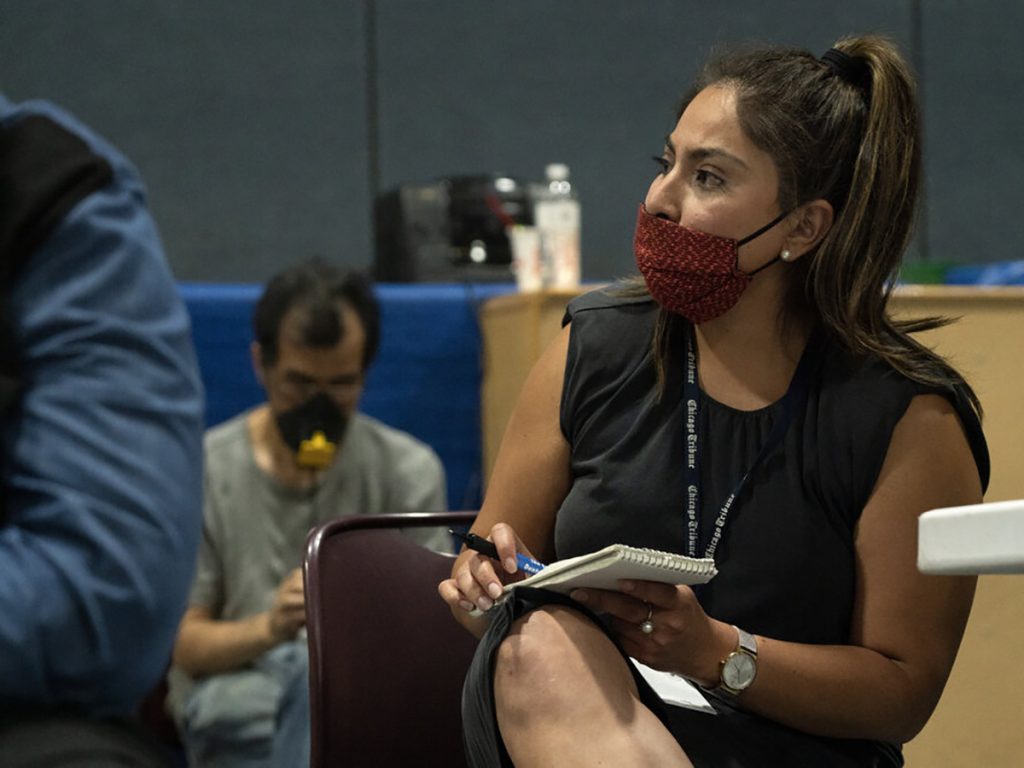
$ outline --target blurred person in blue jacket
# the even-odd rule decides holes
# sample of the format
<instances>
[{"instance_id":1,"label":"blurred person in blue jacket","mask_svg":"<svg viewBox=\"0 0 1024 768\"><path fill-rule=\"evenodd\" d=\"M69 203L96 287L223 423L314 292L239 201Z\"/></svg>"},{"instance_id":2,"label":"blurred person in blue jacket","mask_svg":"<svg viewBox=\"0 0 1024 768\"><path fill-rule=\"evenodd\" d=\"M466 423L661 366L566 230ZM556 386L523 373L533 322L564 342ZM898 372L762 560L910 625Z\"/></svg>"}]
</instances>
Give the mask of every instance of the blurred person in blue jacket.
<instances>
[{"instance_id":1,"label":"blurred person in blue jacket","mask_svg":"<svg viewBox=\"0 0 1024 768\"><path fill-rule=\"evenodd\" d=\"M0 95L0 470L0 759L4 766L160 765L163 757L135 724L132 714L166 669L194 566L200 530L202 393L187 316L167 264L138 173L121 153L65 112L45 102L13 103Z\"/></svg>"}]
</instances>

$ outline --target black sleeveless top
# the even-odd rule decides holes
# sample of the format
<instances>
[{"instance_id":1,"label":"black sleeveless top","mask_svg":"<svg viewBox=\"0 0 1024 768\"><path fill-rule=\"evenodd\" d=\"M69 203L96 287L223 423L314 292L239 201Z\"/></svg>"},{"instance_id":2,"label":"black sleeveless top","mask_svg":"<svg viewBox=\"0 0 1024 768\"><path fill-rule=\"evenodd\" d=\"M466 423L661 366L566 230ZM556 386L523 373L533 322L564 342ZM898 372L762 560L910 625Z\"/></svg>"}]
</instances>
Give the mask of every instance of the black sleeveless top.
<instances>
[{"instance_id":1,"label":"black sleeveless top","mask_svg":"<svg viewBox=\"0 0 1024 768\"><path fill-rule=\"evenodd\" d=\"M733 505L715 556L719 574L696 591L707 614L758 634L789 641L828 644L848 642L855 584L854 528L876 482L894 429L915 394L937 391L911 381L878 359L854 363L833 344L823 343L809 381L806 403L796 414L782 442L761 463ZM561 409L561 427L571 447L572 485L556 519L555 548L558 559L586 553L615 542L685 553L686 545L684 478L685 407L682 395L685 354L666 373L666 387L659 401L650 344L658 308L650 298L625 298L594 291L570 302L565 322L572 322ZM754 460L783 409L781 401L751 413L734 410L701 394L698 431L701 440L698 555L703 555L722 502ZM984 487L988 480L988 454L978 420L961 393L944 391L961 417Z\"/></svg>"}]
</instances>

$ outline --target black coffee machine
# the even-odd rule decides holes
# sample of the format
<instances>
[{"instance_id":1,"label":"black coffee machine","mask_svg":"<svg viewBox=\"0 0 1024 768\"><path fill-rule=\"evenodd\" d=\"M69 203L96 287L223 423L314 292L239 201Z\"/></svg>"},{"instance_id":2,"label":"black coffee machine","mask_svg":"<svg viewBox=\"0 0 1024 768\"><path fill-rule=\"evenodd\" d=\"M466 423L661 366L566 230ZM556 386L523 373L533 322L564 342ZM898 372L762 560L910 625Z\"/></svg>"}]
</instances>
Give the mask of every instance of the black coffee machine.
<instances>
[{"instance_id":1,"label":"black coffee machine","mask_svg":"<svg viewBox=\"0 0 1024 768\"><path fill-rule=\"evenodd\" d=\"M505 175L454 176L430 182L404 184L379 196L375 204L376 250L374 264L374 278L383 282L496 282L513 280L511 248L506 233L506 227L513 224L532 224L532 211L526 183Z\"/></svg>"}]
</instances>

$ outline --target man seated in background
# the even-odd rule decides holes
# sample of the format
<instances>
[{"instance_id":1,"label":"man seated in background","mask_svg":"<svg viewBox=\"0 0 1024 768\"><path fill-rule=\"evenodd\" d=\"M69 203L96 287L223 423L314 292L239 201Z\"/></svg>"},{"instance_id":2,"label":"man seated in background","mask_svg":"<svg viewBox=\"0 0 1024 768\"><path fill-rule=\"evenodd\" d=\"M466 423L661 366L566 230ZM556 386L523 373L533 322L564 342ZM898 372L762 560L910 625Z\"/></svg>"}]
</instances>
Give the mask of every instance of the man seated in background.
<instances>
[{"instance_id":1,"label":"man seated in background","mask_svg":"<svg viewBox=\"0 0 1024 768\"><path fill-rule=\"evenodd\" d=\"M0 96L0 585L0 764L7 768L50 766L163 766L165 757L133 722L132 712L165 672L193 571L201 524L202 392L187 315L166 262L138 173L120 153L66 113L45 102L13 103Z\"/></svg>"},{"instance_id":2,"label":"man seated in background","mask_svg":"<svg viewBox=\"0 0 1024 768\"><path fill-rule=\"evenodd\" d=\"M253 364L268 401L207 432L206 459L204 531L196 577L175 648L169 703L190 757L196 765L307 766L309 757L308 656L302 630L305 620L301 560L308 531L317 524L344 515L443 511L447 506L442 462L428 446L357 411L367 371L377 351L380 331L379 308L369 283L358 274L342 272L315 258L271 278L254 311ZM444 531L420 536L421 542L438 549L451 549Z\"/></svg>"}]
</instances>

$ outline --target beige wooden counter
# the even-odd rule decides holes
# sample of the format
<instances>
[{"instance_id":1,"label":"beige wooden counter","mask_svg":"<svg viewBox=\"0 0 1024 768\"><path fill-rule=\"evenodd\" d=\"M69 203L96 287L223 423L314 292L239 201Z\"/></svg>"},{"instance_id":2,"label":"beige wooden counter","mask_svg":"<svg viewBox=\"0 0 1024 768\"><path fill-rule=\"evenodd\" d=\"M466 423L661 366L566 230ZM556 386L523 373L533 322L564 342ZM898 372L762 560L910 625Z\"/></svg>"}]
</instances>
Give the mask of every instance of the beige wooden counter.
<instances>
[{"instance_id":1,"label":"beige wooden counter","mask_svg":"<svg viewBox=\"0 0 1024 768\"><path fill-rule=\"evenodd\" d=\"M580 291L553 291L541 293L510 294L494 298L484 304L481 311L481 323L483 339L483 368L481 400L483 475L485 484L489 477L505 427L526 376L544 348L558 334L567 303Z\"/></svg>"},{"instance_id":2,"label":"beige wooden counter","mask_svg":"<svg viewBox=\"0 0 1024 768\"><path fill-rule=\"evenodd\" d=\"M906 746L907 765L913 768L1009 768L1024 765L1024 674L1017 662L1024 643L1024 576L981 576L973 612L958 660L937 711L919 738ZM895 313L905 316L960 316L958 323L923 334L920 339L950 359L975 387L985 410L984 426L992 458L992 475L986 502L1024 498L1024 288L988 288L929 286L910 286L899 289L893 299ZM506 295L487 302L482 310L485 364L482 395L484 477L488 478L500 440L522 383L541 350L557 334L567 301L578 292Z\"/></svg>"},{"instance_id":3,"label":"beige wooden counter","mask_svg":"<svg viewBox=\"0 0 1024 768\"><path fill-rule=\"evenodd\" d=\"M972 613L957 662L940 704L921 736L906 746L908 766L955 768L1009 768L1024 765L1024 673L1006 660L1016 658L1024 644L1024 575L981 576ZM899 312L916 316L937 314L962 317L957 323L921 336L954 363L973 385L985 409L984 427L992 460L992 477L985 501L1024 499L1024 288L962 288L921 286L904 288L896 299Z\"/></svg>"}]
</instances>

